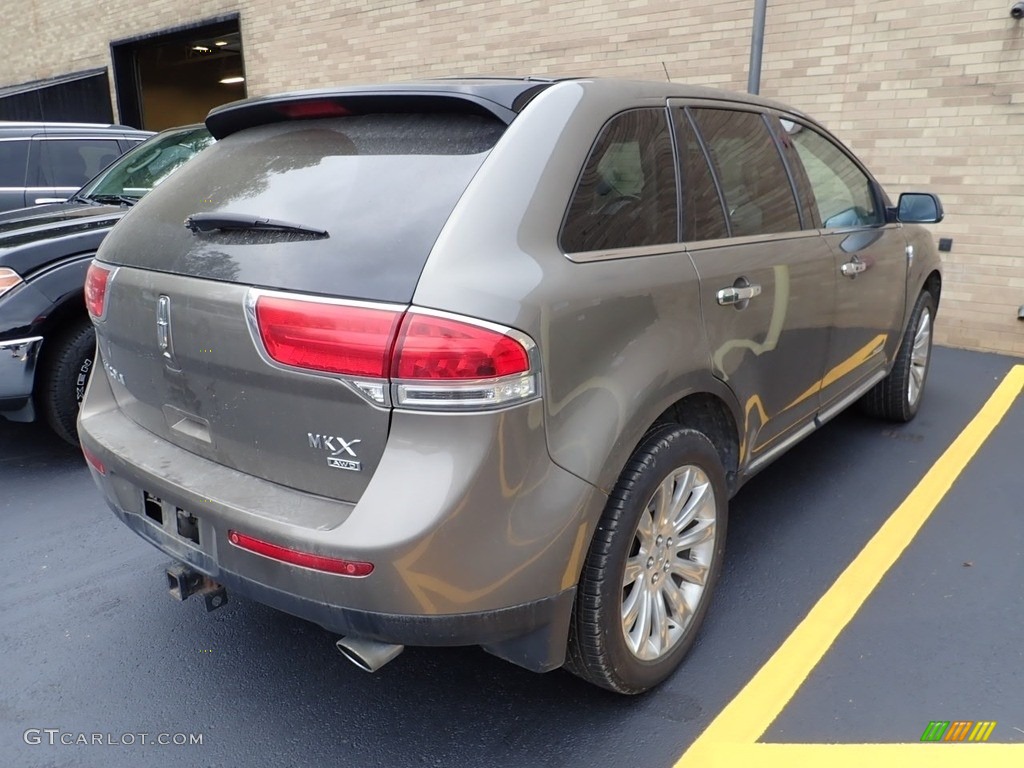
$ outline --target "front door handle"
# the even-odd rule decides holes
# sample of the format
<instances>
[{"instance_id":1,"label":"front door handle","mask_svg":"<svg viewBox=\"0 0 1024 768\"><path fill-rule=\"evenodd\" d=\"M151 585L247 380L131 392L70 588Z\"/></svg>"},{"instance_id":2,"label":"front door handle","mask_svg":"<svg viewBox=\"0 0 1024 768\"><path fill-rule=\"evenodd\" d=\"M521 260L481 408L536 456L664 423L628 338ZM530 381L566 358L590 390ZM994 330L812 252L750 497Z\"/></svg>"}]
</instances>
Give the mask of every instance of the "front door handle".
<instances>
[{"instance_id":1,"label":"front door handle","mask_svg":"<svg viewBox=\"0 0 1024 768\"><path fill-rule=\"evenodd\" d=\"M716 295L717 303L723 306L735 305L749 300L761 294L762 290L761 286L756 284L752 284L744 286L732 286L719 290Z\"/></svg>"},{"instance_id":2,"label":"front door handle","mask_svg":"<svg viewBox=\"0 0 1024 768\"><path fill-rule=\"evenodd\" d=\"M867 265L861 261L856 259L841 265L841 272L844 276L853 278L858 274L862 273L867 269Z\"/></svg>"}]
</instances>

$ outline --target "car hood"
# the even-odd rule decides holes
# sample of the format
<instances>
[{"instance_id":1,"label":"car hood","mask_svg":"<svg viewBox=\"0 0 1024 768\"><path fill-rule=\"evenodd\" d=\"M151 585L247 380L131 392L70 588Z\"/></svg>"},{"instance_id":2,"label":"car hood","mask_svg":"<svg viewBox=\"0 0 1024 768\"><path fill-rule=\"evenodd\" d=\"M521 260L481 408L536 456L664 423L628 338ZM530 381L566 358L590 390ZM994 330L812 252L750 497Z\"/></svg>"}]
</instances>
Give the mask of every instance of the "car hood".
<instances>
[{"instance_id":1,"label":"car hood","mask_svg":"<svg viewBox=\"0 0 1024 768\"><path fill-rule=\"evenodd\" d=\"M94 253L112 226L124 216L129 208L121 206L95 205L73 202L65 202L0 213L0 266L9 267L24 277L63 258Z\"/></svg>"}]
</instances>

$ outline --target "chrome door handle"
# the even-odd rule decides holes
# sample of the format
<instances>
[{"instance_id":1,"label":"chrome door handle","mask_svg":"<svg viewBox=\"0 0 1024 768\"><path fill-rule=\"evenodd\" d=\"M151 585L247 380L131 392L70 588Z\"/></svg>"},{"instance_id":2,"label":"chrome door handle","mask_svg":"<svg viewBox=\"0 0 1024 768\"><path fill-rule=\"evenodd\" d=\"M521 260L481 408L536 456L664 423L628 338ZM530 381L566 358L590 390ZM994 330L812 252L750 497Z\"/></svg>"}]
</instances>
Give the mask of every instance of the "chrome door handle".
<instances>
[{"instance_id":1,"label":"chrome door handle","mask_svg":"<svg viewBox=\"0 0 1024 768\"><path fill-rule=\"evenodd\" d=\"M740 287L733 286L719 290L716 295L717 303L723 306L735 305L753 298L761 294L762 289L760 285L754 284Z\"/></svg>"},{"instance_id":2,"label":"chrome door handle","mask_svg":"<svg viewBox=\"0 0 1024 768\"><path fill-rule=\"evenodd\" d=\"M862 273L867 269L867 265L863 262L858 260L842 263L841 272L844 276L850 277L854 277L858 274Z\"/></svg>"}]
</instances>

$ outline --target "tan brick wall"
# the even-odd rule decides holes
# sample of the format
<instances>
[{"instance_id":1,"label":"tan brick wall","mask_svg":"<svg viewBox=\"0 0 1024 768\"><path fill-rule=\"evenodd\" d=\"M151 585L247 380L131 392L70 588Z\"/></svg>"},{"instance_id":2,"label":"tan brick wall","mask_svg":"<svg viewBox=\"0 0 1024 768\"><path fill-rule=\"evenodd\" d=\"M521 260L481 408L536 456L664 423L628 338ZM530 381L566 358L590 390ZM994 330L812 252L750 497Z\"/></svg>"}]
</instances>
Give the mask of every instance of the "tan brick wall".
<instances>
[{"instance_id":1,"label":"tan brick wall","mask_svg":"<svg viewBox=\"0 0 1024 768\"><path fill-rule=\"evenodd\" d=\"M1010 0L936 0L917 6L898 0L840 3L836 0L773 0L769 3L762 94L782 99L818 117L861 155L894 196L904 189L928 189L942 194L948 216L934 234L955 239L953 253L944 254L946 279L937 337L946 344L1024 355L1024 323L1015 318L1024 297L1024 139L1024 26L1009 19ZM250 95L343 82L393 80L448 74L584 74L661 79L666 66L674 79L744 90L753 2L747 0L697 3L692 0L446 0L331 2L327 0L204 0L202 4L185 0L25 0L26 13L7 14L0 32L0 86L109 64L109 40L152 32L232 11L240 12Z\"/></svg>"}]
</instances>

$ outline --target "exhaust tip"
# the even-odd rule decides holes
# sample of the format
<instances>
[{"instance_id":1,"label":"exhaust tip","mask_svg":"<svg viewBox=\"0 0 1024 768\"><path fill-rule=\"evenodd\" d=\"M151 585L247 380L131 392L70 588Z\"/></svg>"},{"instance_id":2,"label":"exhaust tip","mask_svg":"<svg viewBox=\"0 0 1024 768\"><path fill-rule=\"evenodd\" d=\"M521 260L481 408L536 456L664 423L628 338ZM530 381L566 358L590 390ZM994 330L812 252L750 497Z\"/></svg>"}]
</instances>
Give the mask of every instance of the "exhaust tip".
<instances>
[{"instance_id":1,"label":"exhaust tip","mask_svg":"<svg viewBox=\"0 0 1024 768\"><path fill-rule=\"evenodd\" d=\"M398 656L405 648L401 645L391 644L351 637L342 637L337 640L336 648L346 659L365 672L375 672Z\"/></svg>"}]
</instances>

